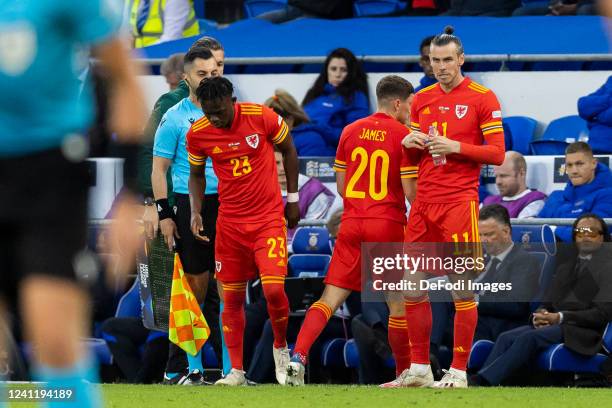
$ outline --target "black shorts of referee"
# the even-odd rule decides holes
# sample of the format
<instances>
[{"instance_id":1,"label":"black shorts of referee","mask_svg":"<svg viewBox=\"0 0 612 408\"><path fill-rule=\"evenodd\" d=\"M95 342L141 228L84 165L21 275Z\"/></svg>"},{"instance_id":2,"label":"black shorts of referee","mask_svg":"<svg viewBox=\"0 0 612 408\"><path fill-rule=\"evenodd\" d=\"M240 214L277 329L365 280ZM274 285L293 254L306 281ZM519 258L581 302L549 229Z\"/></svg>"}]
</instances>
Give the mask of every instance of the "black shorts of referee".
<instances>
[{"instance_id":1,"label":"black shorts of referee","mask_svg":"<svg viewBox=\"0 0 612 408\"><path fill-rule=\"evenodd\" d=\"M176 239L176 248L182 263L183 267L185 273L193 275L201 274L208 271L214 273L215 269L214 248L214 243L216 232L216 223L219 205L218 194L210 194L206 195L201 213L205 232L210 241L208 242L197 240L191 231L191 212L188 194L181 194L175 193L175 204L174 209L175 217L175 221L180 239Z\"/></svg>"}]
</instances>

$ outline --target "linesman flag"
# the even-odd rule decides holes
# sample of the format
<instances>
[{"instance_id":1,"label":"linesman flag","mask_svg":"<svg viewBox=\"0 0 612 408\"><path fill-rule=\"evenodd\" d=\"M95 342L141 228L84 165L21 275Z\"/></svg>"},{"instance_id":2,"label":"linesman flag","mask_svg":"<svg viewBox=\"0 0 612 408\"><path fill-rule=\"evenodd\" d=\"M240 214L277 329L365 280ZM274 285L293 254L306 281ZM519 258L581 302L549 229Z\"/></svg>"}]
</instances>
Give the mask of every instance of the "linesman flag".
<instances>
[{"instance_id":1,"label":"linesman flag","mask_svg":"<svg viewBox=\"0 0 612 408\"><path fill-rule=\"evenodd\" d=\"M171 291L169 319L169 340L174 343L186 352L194 356L198 353L210 335L210 329L205 319L198 303L186 279L178 254L174 254L174 266Z\"/></svg>"}]
</instances>

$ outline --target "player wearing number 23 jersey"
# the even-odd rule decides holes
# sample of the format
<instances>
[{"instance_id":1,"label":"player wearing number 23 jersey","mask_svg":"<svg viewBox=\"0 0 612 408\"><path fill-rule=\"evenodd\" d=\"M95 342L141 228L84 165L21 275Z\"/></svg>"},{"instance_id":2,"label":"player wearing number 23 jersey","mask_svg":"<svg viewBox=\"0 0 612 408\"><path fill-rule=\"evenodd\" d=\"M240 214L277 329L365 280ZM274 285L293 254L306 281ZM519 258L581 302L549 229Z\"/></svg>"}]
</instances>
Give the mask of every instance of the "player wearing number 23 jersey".
<instances>
[{"instance_id":1,"label":"player wearing number 23 jersey","mask_svg":"<svg viewBox=\"0 0 612 408\"><path fill-rule=\"evenodd\" d=\"M245 323L244 307L247 281L259 275L274 336L273 354L278 382L284 384L289 355L286 339L289 305L284 289L284 281L287 269L286 231L283 207L274 154L274 144L282 153L287 179L287 189L292 196L285 208L288 225L293 228L299 220L297 193L298 166L297 155L287 125L278 114L266 107L256 104L234 102L232 84L227 78L213 77L201 82L196 93L206 116L193 124L187 135L187 147L190 170L189 188L192 205L191 229L197 239L204 239L202 220L198 212L205 183L203 172L206 158L210 157L219 180L218 190L220 204L215 245L216 276L222 284L224 305L221 317L224 336L230 358L232 369L228 375L216 382L220 385L238 386L247 384L243 367L243 346Z\"/></svg>"}]
</instances>

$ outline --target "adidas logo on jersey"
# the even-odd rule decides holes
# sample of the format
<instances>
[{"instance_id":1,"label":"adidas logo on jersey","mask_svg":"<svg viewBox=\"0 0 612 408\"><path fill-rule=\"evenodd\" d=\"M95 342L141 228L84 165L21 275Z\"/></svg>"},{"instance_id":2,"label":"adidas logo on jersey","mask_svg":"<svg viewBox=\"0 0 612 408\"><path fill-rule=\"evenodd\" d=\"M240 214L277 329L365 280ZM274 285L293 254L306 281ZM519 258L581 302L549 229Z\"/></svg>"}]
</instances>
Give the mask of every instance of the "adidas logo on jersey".
<instances>
[{"instance_id":1,"label":"adidas logo on jersey","mask_svg":"<svg viewBox=\"0 0 612 408\"><path fill-rule=\"evenodd\" d=\"M214 154L218 154L223 152L223 151L220 147L216 146L215 147L212 152Z\"/></svg>"},{"instance_id":2,"label":"adidas logo on jersey","mask_svg":"<svg viewBox=\"0 0 612 408\"><path fill-rule=\"evenodd\" d=\"M286 266L285 262L283 262L285 261L281 259L282 260L280 260L277 262L277 266L281 266L282 267Z\"/></svg>"}]
</instances>

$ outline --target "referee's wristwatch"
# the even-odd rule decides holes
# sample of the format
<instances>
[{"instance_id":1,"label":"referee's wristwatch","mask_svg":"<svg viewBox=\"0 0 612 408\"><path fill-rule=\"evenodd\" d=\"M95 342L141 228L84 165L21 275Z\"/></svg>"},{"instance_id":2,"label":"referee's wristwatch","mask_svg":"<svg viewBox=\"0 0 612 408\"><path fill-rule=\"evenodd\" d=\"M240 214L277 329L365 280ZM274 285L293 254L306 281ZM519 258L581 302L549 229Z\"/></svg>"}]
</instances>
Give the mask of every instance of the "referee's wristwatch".
<instances>
[{"instance_id":1,"label":"referee's wristwatch","mask_svg":"<svg viewBox=\"0 0 612 408\"><path fill-rule=\"evenodd\" d=\"M146 206L154 206L155 204L155 202L154 198L150 197L145 197L143 204Z\"/></svg>"}]
</instances>

